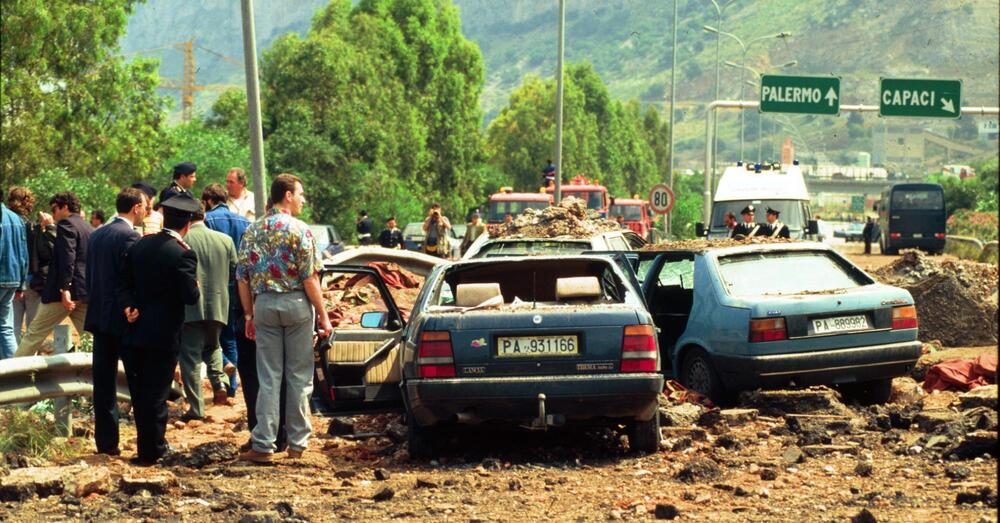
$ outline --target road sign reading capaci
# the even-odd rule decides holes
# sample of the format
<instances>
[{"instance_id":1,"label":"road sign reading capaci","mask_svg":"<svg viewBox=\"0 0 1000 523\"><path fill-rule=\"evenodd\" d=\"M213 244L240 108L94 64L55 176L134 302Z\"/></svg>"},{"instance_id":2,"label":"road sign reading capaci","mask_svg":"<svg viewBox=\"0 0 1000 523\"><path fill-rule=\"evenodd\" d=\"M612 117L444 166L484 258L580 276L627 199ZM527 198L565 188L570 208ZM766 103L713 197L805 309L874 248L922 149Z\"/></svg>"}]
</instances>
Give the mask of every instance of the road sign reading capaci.
<instances>
[{"instance_id":1,"label":"road sign reading capaci","mask_svg":"<svg viewBox=\"0 0 1000 523\"><path fill-rule=\"evenodd\" d=\"M961 114L961 80L943 80L892 78L881 78L879 94L879 116L890 116L932 118L959 118Z\"/></svg>"},{"instance_id":2,"label":"road sign reading capaci","mask_svg":"<svg viewBox=\"0 0 1000 523\"><path fill-rule=\"evenodd\" d=\"M759 111L764 112L806 114L837 115L840 111L840 78L835 77L770 75L762 75L760 89L760 100Z\"/></svg>"},{"instance_id":3,"label":"road sign reading capaci","mask_svg":"<svg viewBox=\"0 0 1000 523\"><path fill-rule=\"evenodd\" d=\"M650 209L657 214L666 214L671 211L675 203L675 195L668 185L664 184L657 184L652 187L649 196Z\"/></svg>"}]
</instances>

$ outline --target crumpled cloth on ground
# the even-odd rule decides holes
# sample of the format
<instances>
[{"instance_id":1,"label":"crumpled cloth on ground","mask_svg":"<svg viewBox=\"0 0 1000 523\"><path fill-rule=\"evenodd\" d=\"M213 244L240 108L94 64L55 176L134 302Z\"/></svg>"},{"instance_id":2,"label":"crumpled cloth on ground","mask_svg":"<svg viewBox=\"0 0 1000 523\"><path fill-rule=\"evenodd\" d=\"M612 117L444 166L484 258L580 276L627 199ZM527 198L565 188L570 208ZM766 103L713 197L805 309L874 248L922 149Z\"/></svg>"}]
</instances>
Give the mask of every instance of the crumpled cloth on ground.
<instances>
[{"instance_id":1,"label":"crumpled cloth on ground","mask_svg":"<svg viewBox=\"0 0 1000 523\"><path fill-rule=\"evenodd\" d=\"M998 363L998 355L990 354L983 354L973 360L969 359L960 359L944 361L934 365L927 371L923 385L924 390L928 392L935 390L946 390L953 389L963 391L968 391L980 386L995 383Z\"/></svg>"}]
</instances>

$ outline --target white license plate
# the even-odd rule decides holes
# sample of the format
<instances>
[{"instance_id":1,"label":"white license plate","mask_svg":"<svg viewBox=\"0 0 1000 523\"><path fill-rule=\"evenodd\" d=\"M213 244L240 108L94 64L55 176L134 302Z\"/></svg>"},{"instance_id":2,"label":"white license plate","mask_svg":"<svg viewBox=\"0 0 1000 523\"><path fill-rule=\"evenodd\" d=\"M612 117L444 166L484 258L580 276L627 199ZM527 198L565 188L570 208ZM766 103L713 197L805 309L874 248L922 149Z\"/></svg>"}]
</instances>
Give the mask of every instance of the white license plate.
<instances>
[{"instance_id":1,"label":"white license plate","mask_svg":"<svg viewBox=\"0 0 1000 523\"><path fill-rule=\"evenodd\" d=\"M498 357L534 357L557 356L574 356L579 354L578 337L574 335L561 335L557 336L533 336L511 337L499 337L497 343Z\"/></svg>"},{"instance_id":2,"label":"white license plate","mask_svg":"<svg viewBox=\"0 0 1000 523\"><path fill-rule=\"evenodd\" d=\"M923 234L921 233L915 233L911 236L914 238L922 238L923 236Z\"/></svg>"},{"instance_id":3,"label":"white license plate","mask_svg":"<svg viewBox=\"0 0 1000 523\"><path fill-rule=\"evenodd\" d=\"M866 315L857 315L855 316L849 316L829 318L817 319L812 319L813 329L815 334L824 334L838 332L865 330L870 328Z\"/></svg>"}]
</instances>

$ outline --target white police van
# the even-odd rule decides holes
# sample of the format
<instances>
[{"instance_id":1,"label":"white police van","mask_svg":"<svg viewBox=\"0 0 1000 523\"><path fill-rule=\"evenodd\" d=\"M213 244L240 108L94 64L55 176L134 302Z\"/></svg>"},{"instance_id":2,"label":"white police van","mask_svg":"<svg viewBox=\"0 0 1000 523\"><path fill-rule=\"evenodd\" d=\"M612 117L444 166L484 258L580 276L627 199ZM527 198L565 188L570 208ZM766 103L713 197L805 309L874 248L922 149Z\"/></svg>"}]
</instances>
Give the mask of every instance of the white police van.
<instances>
[{"instance_id":1,"label":"white police van","mask_svg":"<svg viewBox=\"0 0 1000 523\"><path fill-rule=\"evenodd\" d=\"M711 221L707 229L703 223L696 224L696 234L712 239L727 238L729 232L724 223L724 217L727 212L732 212L739 223L742 219L741 210L752 204L756 210L755 220L759 223L765 223L765 212L768 207L780 211L780 221L787 225L792 239L803 239L818 233L816 220L812 220L809 206L810 198L803 175L797 161L792 165L755 165L739 163L726 168L716 189L712 207Z\"/></svg>"}]
</instances>

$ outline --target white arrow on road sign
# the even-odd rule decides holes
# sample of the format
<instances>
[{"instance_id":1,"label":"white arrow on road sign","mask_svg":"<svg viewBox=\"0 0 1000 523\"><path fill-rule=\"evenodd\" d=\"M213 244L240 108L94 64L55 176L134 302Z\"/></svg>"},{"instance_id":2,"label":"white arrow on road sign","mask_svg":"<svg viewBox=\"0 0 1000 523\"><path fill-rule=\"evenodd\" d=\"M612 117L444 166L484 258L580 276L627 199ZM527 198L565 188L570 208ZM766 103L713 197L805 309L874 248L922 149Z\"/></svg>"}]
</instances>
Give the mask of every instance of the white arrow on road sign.
<instances>
[{"instance_id":1,"label":"white arrow on road sign","mask_svg":"<svg viewBox=\"0 0 1000 523\"><path fill-rule=\"evenodd\" d=\"M825 98L828 102L828 105L832 107L833 106L836 99L837 99L837 95L832 87L831 87L825 97Z\"/></svg>"},{"instance_id":2,"label":"white arrow on road sign","mask_svg":"<svg viewBox=\"0 0 1000 523\"><path fill-rule=\"evenodd\" d=\"M952 100L943 98L941 99L942 103L942 109L945 111L954 113L955 111L954 106Z\"/></svg>"}]
</instances>

